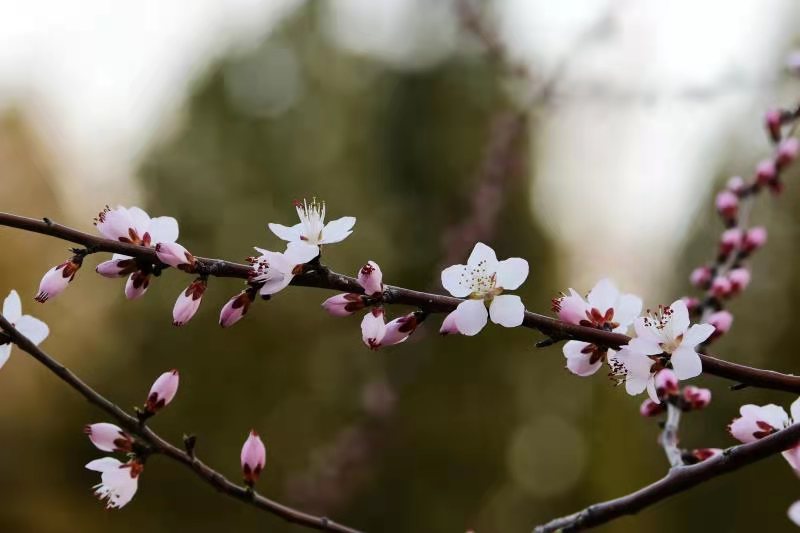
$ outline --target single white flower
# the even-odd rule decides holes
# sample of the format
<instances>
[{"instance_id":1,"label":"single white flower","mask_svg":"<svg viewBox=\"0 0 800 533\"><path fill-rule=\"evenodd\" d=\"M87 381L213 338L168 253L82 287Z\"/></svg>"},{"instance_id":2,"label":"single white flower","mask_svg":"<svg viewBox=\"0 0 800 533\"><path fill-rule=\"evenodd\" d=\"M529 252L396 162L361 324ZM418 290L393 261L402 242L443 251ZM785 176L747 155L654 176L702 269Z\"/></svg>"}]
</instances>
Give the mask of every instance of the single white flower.
<instances>
[{"instance_id":1,"label":"single white flower","mask_svg":"<svg viewBox=\"0 0 800 533\"><path fill-rule=\"evenodd\" d=\"M299 223L291 227L273 223L268 224L269 229L278 237L290 243L301 243L315 250L319 254L319 245L331 244L340 242L349 236L356 221L355 217L346 216L329 222L325 224L326 207L324 202L318 202L315 197L310 204L305 199L302 203L295 202L297 213L300 219Z\"/></svg>"},{"instance_id":2,"label":"single white flower","mask_svg":"<svg viewBox=\"0 0 800 533\"><path fill-rule=\"evenodd\" d=\"M108 509L121 508L131 501L138 488L138 478L143 469L143 465L135 459L127 463L123 463L114 458L106 457L92 461L86 465L86 469L101 472L101 483L94 486L95 494L100 500L105 502Z\"/></svg>"},{"instance_id":3,"label":"single white flower","mask_svg":"<svg viewBox=\"0 0 800 533\"><path fill-rule=\"evenodd\" d=\"M318 252L313 248L299 243L289 243L285 252L274 252L259 248L254 248L262 255L251 260L253 264L253 273L250 281L262 284L259 292L263 295L272 295L286 288L294 277L302 273L304 265L316 257Z\"/></svg>"},{"instance_id":4,"label":"single white flower","mask_svg":"<svg viewBox=\"0 0 800 533\"><path fill-rule=\"evenodd\" d=\"M487 324L487 304L489 308L488 315L493 322L506 327L515 327L521 325L524 319L524 307L519 296L501 294L505 291L517 289L527 278L529 270L527 261L520 258L511 258L501 261L497 260L495 252L488 246L480 242L475 245L466 265L454 265L447 268L441 274L442 286L457 298L469 298L457 306L454 317L458 331L465 335L475 335Z\"/></svg>"},{"instance_id":5,"label":"single white flower","mask_svg":"<svg viewBox=\"0 0 800 533\"><path fill-rule=\"evenodd\" d=\"M4 302L2 313L6 320L12 324L21 334L37 345L41 343L49 334L49 329L47 325L40 320L29 315L22 315L21 302L18 294L15 290L11 290ZM4 365L10 356L12 345L9 341L0 345L0 369Z\"/></svg>"}]
</instances>

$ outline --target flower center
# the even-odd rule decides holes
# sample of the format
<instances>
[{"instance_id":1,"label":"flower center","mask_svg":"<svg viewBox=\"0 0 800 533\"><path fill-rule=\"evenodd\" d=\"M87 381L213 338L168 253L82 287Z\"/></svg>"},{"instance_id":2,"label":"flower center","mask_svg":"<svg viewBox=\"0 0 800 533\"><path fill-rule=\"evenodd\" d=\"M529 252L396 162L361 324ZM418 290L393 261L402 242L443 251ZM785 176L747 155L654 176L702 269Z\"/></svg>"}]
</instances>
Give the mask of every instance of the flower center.
<instances>
[{"instance_id":1,"label":"flower center","mask_svg":"<svg viewBox=\"0 0 800 533\"><path fill-rule=\"evenodd\" d=\"M471 290L470 297L475 299L484 298L490 299L502 292L502 288L496 288L496 272L489 272L486 266L486 261L482 260L478 265L470 268L469 275L470 279L469 286Z\"/></svg>"},{"instance_id":2,"label":"flower center","mask_svg":"<svg viewBox=\"0 0 800 533\"><path fill-rule=\"evenodd\" d=\"M295 201L295 206L304 229L303 234L301 238L311 244L318 244L322 237L322 231L324 227L325 212L326 210L324 202L317 202L315 197L310 204L304 199L301 205L300 201Z\"/></svg>"}]
</instances>

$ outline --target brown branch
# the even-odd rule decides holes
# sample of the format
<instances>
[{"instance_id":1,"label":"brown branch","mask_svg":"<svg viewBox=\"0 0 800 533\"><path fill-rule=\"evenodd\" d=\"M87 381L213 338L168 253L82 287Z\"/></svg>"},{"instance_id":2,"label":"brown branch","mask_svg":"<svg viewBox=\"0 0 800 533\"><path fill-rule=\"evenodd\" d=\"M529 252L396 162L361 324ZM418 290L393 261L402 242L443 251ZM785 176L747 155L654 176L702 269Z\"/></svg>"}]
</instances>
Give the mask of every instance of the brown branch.
<instances>
[{"instance_id":1,"label":"brown branch","mask_svg":"<svg viewBox=\"0 0 800 533\"><path fill-rule=\"evenodd\" d=\"M160 264L154 249L115 241L76 230L53 222L48 219L38 220L7 213L0 213L0 225L47 235L85 246L89 253L101 252L120 253L155 264ZM700 354L704 373L735 381L750 386L796 393L800 393L800 377L768 370L754 368L718 359L706 354ZM526 310L523 326L537 330L550 338L558 341L572 339L614 348L627 344L631 338L625 335L563 322L554 318L532 312ZM464 300L448 296L386 285L384 303L410 305L431 313L448 313ZM364 292L355 278L336 273L324 266L295 277L292 281L292 285L359 293ZM211 276L247 279L251 271L250 266L222 260L197 257L198 270Z\"/></svg>"},{"instance_id":2,"label":"brown branch","mask_svg":"<svg viewBox=\"0 0 800 533\"><path fill-rule=\"evenodd\" d=\"M755 442L730 448L717 456L691 466L683 466L671 469L667 475L658 481L623 497L592 505L574 514L553 520L534 529L534 533L566 532L577 531L597 526L626 515L632 515L645 508L667 498L724 474L734 471L792 447L800 441L800 424L795 424L787 428Z\"/></svg>"},{"instance_id":3,"label":"brown branch","mask_svg":"<svg viewBox=\"0 0 800 533\"><path fill-rule=\"evenodd\" d=\"M47 354L18 331L4 316L0 315L0 328L14 344L41 363L60 379L75 390L93 405L105 412L117 421L125 429L138 437L151 448L153 453L159 454L184 465L191 470L200 478L222 493L275 515L291 523L295 523L312 529L345 533L359 533L354 529L337 523L324 517L313 516L274 501L232 482L215 470L198 459L194 453L190 454L164 440L137 418L127 413L99 393L64 366ZM81 233L74 230L69 230L77 238Z\"/></svg>"}]
</instances>

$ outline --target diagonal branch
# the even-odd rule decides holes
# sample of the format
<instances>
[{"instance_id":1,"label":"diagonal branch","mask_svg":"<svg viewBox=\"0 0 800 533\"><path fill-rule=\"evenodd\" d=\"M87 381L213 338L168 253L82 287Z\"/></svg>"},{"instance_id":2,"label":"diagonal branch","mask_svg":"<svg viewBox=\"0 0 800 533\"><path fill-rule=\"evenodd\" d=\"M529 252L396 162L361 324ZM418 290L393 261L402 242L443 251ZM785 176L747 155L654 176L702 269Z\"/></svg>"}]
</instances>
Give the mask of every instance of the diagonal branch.
<instances>
[{"instance_id":1,"label":"diagonal branch","mask_svg":"<svg viewBox=\"0 0 800 533\"><path fill-rule=\"evenodd\" d=\"M755 442L730 448L719 455L692 466L683 466L672 468L666 476L656 482L623 497L592 505L574 514L553 520L534 529L534 533L569 532L582 530L604 524L619 517L635 514L639 511L660 501L722 475L754 463L792 447L800 441L800 424L795 424L787 428Z\"/></svg>"},{"instance_id":2,"label":"diagonal branch","mask_svg":"<svg viewBox=\"0 0 800 533\"><path fill-rule=\"evenodd\" d=\"M154 249L110 240L55 223L47 219L39 220L0 212L0 225L51 236L85 246L89 253L101 252L118 253L133 257L155 264L160 264ZM722 360L706 354L701 354L704 373L732 380L745 385L788 392L800 393L800 376L759 369ZM563 322L554 318L532 312L526 310L523 326L537 330L554 340L573 339L613 348L627 344L631 338L625 335ZM445 313L454 310L463 300L448 296L386 285L384 303L415 306L429 313ZM331 271L326 267L321 267L292 278L292 285L318 288L357 293L363 292L356 279ZM196 257L198 271L211 276L237 278L247 280L252 270L248 265L216 259Z\"/></svg>"},{"instance_id":3,"label":"diagonal branch","mask_svg":"<svg viewBox=\"0 0 800 533\"><path fill-rule=\"evenodd\" d=\"M234 483L198 459L163 439L149 428L96 391L63 365L48 355L23 335L0 314L0 328L14 344L41 363L60 379L80 394L93 405L99 408L115 419L124 428L141 439L151 447L153 452L160 454L189 468L200 478L224 494L259 508L286 520L312 529L345 533L359 533L354 529L337 523L324 517L313 516L274 501Z\"/></svg>"}]
</instances>

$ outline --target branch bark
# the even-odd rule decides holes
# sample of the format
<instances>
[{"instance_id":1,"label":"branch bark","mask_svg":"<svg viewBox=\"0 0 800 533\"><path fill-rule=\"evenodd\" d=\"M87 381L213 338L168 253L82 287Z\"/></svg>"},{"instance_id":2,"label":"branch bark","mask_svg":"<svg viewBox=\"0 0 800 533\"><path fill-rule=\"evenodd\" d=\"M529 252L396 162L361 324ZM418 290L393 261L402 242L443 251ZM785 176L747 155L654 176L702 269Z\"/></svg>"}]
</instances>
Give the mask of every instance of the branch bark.
<instances>
[{"instance_id":1,"label":"branch bark","mask_svg":"<svg viewBox=\"0 0 800 533\"><path fill-rule=\"evenodd\" d=\"M153 452L164 456L187 467L201 479L222 493L277 516L289 522L317 530L345 533L360 533L356 530L323 517L313 516L274 501L234 483L218 472L192 455L166 441L137 419L103 396L67 368L46 353L19 332L4 316L0 315L0 328L14 344L34 358L93 405L99 408L113 418L126 430L139 438L152 448Z\"/></svg>"},{"instance_id":2,"label":"branch bark","mask_svg":"<svg viewBox=\"0 0 800 533\"><path fill-rule=\"evenodd\" d=\"M160 264L154 249L110 240L55 223L47 219L39 220L6 213L0 213L0 225L46 235L84 246L89 253L104 252L123 254L156 264ZM735 381L744 385L800 394L800 377L773 371L754 368L722 360L707 354L700 354L704 373ZM526 310L523 326L537 330L554 340L578 340L612 348L617 348L628 343L631 338L625 335L563 322L554 318L532 312ZM388 304L403 304L417 307L429 313L448 313L464 300L453 297L392 286L386 286L384 300ZM327 289L344 292L363 293L355 278L336 273L324 266L294 277L292 285ZM199 272L212 276L247 280L251 270L250 266L218 259L196 257Z\"/></svg>"}]
</instances>

